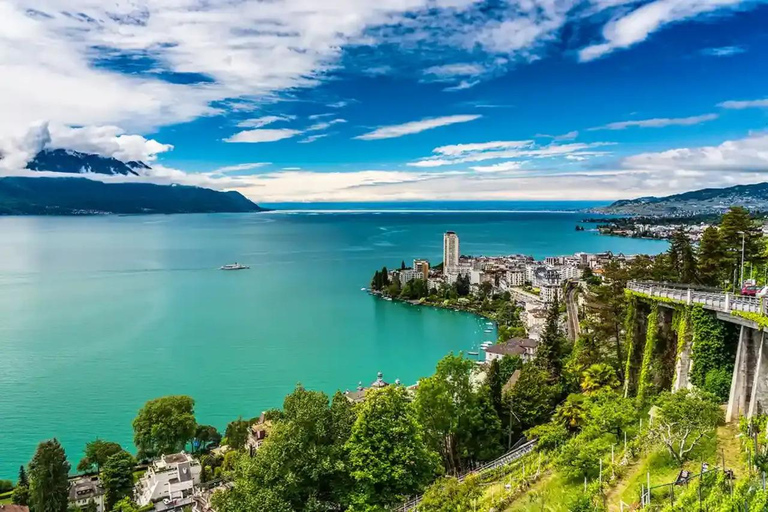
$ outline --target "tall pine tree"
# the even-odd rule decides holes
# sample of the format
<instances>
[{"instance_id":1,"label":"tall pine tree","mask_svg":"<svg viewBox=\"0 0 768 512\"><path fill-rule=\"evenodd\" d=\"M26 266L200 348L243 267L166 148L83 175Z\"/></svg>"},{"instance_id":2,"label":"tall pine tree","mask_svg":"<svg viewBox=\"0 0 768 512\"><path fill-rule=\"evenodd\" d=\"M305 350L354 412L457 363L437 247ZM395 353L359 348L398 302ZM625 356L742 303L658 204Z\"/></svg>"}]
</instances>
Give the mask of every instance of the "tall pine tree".
<instances>
[{"instance_id":1,"label":"tall pine tree","mask_svg":"<svg viewBox=\"0 0 768 512\"><path fill-rule=\"evenodd\" d=\"M560 317L559 302L556 297L548 311L545 327L538 345L536 359L538 365L549 373L553 382L559 381L562 375L563 364L563 360L565 349L565 341L560 324Z\"/></svg>"},{"instance_id":2,"label":"tall pine tree","mask_svg":"<svg viewBox=\"0 0 768 512\"><path fill-rule=\"evenodd\" d=\"M669 263L673 274L677 282L684 283L692 283L696 281L696 257L690 239L684 228L680 227L674 232L670 241L670 246L668 252Z\"/></svg>"},{"instance_id":3,"label":"tall pine tree","mask_svg":"<svg viewBox=\"0 0 768 512\"><path fill-rule=\"evenodd\" d=\"M71 466L67 461L64 449L56 439L52 439L39 444L35 454L29 465L29 477L30 483L29 502L31 510L35 512L66 512L68 507L68 474Z\"/></svg>"},{"instance_id":4,"label":"tall pine tree","mask_svg":"<svg viewBox=\"0 0 768 512\"><path fill-rule=\"evenodd\" d=\"M698 266L697 271L700 284L716 287L722 284L724 277L723 273L725 254L724 246L718 228L714 226L710 226L704 230L700 243L698 254Z\"/></svg>"},{"instance_id":5,"label":"tall pine tree","mask_svg":"<svg viewBox=\"0 0 768 512\"><path fill-rule=\"evenodd\" d=\"M731 207L729 211L723 215L720 228L720 234L723 244L725 255L727 277L732 282L739 279L741 274L740 270L742 254L742 242L743 242L745 262L757 263L762 261L761 230L750 216L749 211L742 207Z\"/></svg>"}]
</instances>

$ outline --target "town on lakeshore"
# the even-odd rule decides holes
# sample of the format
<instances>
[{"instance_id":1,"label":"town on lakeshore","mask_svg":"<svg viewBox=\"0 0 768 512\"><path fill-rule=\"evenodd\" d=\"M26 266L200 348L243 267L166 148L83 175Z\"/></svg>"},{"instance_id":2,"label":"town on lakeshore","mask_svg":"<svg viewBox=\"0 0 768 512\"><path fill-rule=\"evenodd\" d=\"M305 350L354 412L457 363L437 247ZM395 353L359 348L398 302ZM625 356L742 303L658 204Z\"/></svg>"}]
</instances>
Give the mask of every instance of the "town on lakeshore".
<instances>
[{"instance_id":1,"label":"town on lakeshore","mask_svg":"<svg viewBox=\"0 0 768 512\"><path fill-rule=\"evenodd\" d=\"M28 465L20 466L17 481L0 480L0 512L132 512L373 511L380 512L509 511L539 510L558 495L562 511L606 511L621 507L682 512L705 500L720 507L711 510L766 510L768 494L764 486L768 457L768 349L763 332L768 325L767 242L760 221L743 208L732 208L695 243L683 230L675 233L665 253L653 255L591 254L546 257L541 261L519 255L489 257L461 255L459 235L451 230L443 235L443 261L433 266L425 259L374 272L369 291L380 299L469 312L482 317L485 333L496 338L463 353L446 355L437 363L434 373L407 385L380 372L368 382L330 396L297 384L279 409L269 409L254 417L232 419L223 431L196 421L194 398L181 395L149 399L132 421L135 455L115 442L99 439L89 442L74 469L57 438L41 442Z\"/></svg>"}]
</instances>

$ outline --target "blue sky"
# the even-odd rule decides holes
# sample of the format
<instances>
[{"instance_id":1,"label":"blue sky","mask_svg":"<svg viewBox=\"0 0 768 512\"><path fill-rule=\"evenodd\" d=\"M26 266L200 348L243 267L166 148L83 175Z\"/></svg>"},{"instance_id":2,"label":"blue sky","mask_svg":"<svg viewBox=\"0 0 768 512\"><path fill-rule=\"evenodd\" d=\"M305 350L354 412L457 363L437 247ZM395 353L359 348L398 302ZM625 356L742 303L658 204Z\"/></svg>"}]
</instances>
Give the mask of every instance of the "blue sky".
<instances>
[{"instance_id":1,"label":"blue sky","mask_svg":"<svg viewBox=\"0 0 768 512\"><path fill-rule=\"evenodd\" d=\"M65 147L128 160L143 159L154 167L139 179L233 189L261 201L372 201L438 199L607 199L665 194L702 187L761 182L768 167L768 2L736 0L294 0L209 2L170 0L118 2L107 9L97 0L70 0L65 11L55 0L11 0L0 6L0 66L11 79L0 84L0 173L23 174L24 164L42 147Z\"/></svg>"}]
</instances>

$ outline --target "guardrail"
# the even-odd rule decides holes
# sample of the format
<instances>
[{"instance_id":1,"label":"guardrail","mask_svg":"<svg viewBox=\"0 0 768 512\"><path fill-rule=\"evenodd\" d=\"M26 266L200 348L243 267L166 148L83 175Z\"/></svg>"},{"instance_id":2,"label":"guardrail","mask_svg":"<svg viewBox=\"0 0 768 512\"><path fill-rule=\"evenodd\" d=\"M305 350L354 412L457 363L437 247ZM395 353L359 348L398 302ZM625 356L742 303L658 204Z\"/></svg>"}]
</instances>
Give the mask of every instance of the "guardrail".
<instances>
[{"instance_id":1,"label":"guardrail","mask_svg":"<svg viewBox=\"0 0 768 512\"><path fill-rule=\"evenodd\" d=\"M478 474L511 463L529 453L534 449L537 439L533 439L518 447L513 449L500 457L481 466L473 470L468 471L458 476L458 480L461 482L467 477L473 474ZM394 512L410 512L416 509L416 508L422 500L422 496L418 496L403 504L394 509Z\"/></svg>"},{"instance_id":2,"label":"guardrail","mask_svg":"<svg viewBox=\"0 0 768 512\"><path fill-rule=\"evenodd\" d=\"M659 283L632 281L626 286L630 290L653 297L666 298L690 305L695 304L701 305L707 309L728 313L732 311L739 311L764 314L768 313L765 302L762 298L738 295L728 292L717 292L698 290L691 288L682 288Z\"/></svg>"}]
</instances>

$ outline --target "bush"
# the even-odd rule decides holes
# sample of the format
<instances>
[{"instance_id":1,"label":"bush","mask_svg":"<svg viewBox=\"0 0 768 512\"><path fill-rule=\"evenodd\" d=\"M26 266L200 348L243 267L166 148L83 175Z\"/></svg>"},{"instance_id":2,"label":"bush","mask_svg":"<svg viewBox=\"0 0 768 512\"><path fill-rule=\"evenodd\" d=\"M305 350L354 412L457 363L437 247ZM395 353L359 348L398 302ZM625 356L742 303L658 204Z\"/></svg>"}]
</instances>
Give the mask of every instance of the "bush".
<instances>
[{"instance_id":1,"label":"bush","mask_svg":"<svg viewBox=\"0 0 768 512\"><path fill-rule=\"evenodd\" d=\"M570 437L570 435L563 423L558 421L546 423L533 428L526 432L526 437L530 439L538 438L537 449L547 451L554 450L565 444Z\"/></svg>"},{"instance_id":2,"label":"bush","mask_svg":"<svg viewBox=\"0 0 768 512\"><path fill-rule=\"evenodd\" d=\"M729 370L723 368L719 369L713 369L707 372L703 389L717 396L721 402L727 402L729 398L732 374Z\"/></svg>"},{"instance_id":3,"label":"bush","mask_svg":"<svg viewBox=\"0 0 768 512\"><path fill-rule=\"evenodd\" d=\"M8 480L0 480L0 494L5 493L6 493L13 490L13 485L12 481Z\"/></svg>"},{"instance_id":4,"label":"bush","mask_svg":"<svg viewBox=\"0 0 768 512\"><path fill-rule=\"evenodd\" d=\"M586 477L591 480L597 478L599 474L600 460L610 448L611 442L604 437L594 439L590 439L586 436L582 434L577 436L569 441L563 448L559 460L562 471L566 476L572 479L582 479Z\"/></svg>"}]
</instances>

